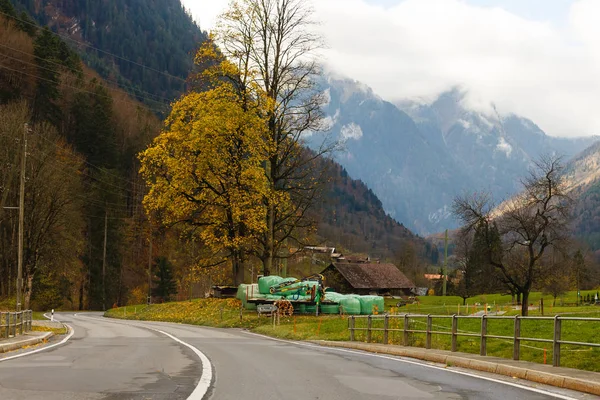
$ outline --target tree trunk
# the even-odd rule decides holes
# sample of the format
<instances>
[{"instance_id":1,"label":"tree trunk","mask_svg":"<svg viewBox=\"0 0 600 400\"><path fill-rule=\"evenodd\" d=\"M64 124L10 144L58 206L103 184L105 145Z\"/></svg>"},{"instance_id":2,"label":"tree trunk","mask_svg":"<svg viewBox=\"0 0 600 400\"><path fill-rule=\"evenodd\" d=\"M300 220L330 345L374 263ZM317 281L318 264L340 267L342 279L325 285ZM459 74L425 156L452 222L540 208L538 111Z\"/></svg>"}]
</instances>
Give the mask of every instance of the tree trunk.
<instances>
[{"instance_id":1,"label":"tree trunk","mask_svg":"<svg viewBox=\"0 0 600 400\"><path fill-rule=\"evenodd\" d=\"M79 300L78 309L79 311L83 310L83 302L84 290L85 280L85 276L82 276L81 283L80 281L79 296Z\"/></svg>"},{"instance_id":2,"label":"tree trunk","mask_svg":"<svg viewBox=\"0 0 600 400\"><path fill-rule=\"evenodd\" d=\"M528 316L528 310L529 304L528 302L529 292L530 291L526 290L522 293L522 306L521 315L524 316Z\"/></svg>"},{"instance_id":3,"label":"tree trunk","mask_svg":"<svg viewBox=\"0 0 600 400\"><path fill-rule=\"evenodd\" d=\"M24 308L22 309L26 310L30 309L30 304L32 292L33 276L31 273L30 275L28 275L26 280L27 280L25 293L24 296Z\"/></svg>"},{"instance_id":4,"label":"tree trunk","mask_svg":"<svg viewBox=\"0 0 600 400\"><path fill-rule=\"evenodd\" d=\"M267 238L265 252L265 257L263 260L263 275L266 276L270 275L272 268L273 264L274 248L274 238L275 234L274 229L274 204L270 201L268 206L267 225Z\"/></svg>"},{"instance_id":5,"label":"tree trunk","mask_svg":"<svg viewBox=\"0 0 600 400\"><path fill-rule=\"evenodd\" d=\"M465 296L463 299L463 306L466 305L466 301L467 299Z\"/></svg>"},{"instance_id":6,"label":"tree trunk","mask_svg":"<svg viewBox=\"0 0 600 400\"><path fill-rule=\"evenodd\" d=\"M521 297L522 292L521 294L521 292L517 292L516 297L517 295L517 305L521 305L522 304Z\"/></svg>"},{"instance_id":7,"label":"tree trunk","mask_svg":"<svg viewBox=\"0 0 600 400\"><path fill-rule=\"evenodd\" d=\"M242 252L234 251L232 258L232 264L233 272L232 270L233 282L234 286L238 286L244 282L244 265Z\"/></svg>"}]
</instances>

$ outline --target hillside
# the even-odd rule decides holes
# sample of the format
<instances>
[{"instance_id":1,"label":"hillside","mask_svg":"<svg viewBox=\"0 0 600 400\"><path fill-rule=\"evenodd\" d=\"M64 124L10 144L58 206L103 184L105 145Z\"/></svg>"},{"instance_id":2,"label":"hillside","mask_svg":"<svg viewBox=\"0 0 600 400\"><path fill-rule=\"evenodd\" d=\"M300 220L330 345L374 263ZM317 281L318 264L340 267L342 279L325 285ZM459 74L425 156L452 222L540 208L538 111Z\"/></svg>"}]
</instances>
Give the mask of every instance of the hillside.
<instances>
[{"instance_id":1,"label":"hillside","mask_svg":"<svg viewBox=\"0 0 600 400\"><path fill-rule=\"evenodd\" d=\"M24 271L26 305L46 309L59 307L100 309L123 300L139 275L144 280L144 264L147 259L146 224L141 202L144 191L137 173L138 165L135 157L160 130L161 123L153 113L122 91L104 82L97 73L83 64L77 54L58 36L49 30L22 23L24 15L13 18L17 14L7 0L0 0L0 92L0 138L2 142L0 177L0 200L2 206L18 204L18 168L22 151L23 125L28 123L26 173ZM0 298L15 292L13 284L16 271L16 213L1 210L0 218Z\"/></svg>"},{"instance_id":2,"label":"hillside","mask_svg":"<svg viewBox=\"0 0 600 400\"><path fill-rule=\"evenodd\" d=\"M353 176L369 186L381 201L386 212L415 232L424 235L458 227L450 211L454 197L462 193L485 190L491 192L496 199L501 200L513 195L520 189L519 180L527 171L532 160L545 153L559 152L569 159L599 138L554 138L548 136L530 120L516 115L490 115L469 109L463 100L465 94L456 89L442 95L430 104L418 104L407 100L393 104L380 98L372 89L360 82L330 72L320 84L329 101L325 109L333 136L345 143L345 149L335 158Z\"/></svg>"},{"instance_id":3,"label":"hillside","mask_svg":"<svg viewBox=\"0 0 600 400\"><path fill-rule=\"evenodd\" d=\"M570 190L570 194L575 201L573 230L575 234L600 256L600 142L591 146L576 157L568 164L565 173Z\"/></svg>"},{"instance_id":4,"label":"hillside","mask_svg":"<svg viewBox=\"0 0 600 400\"><path fill-rule=\"evenodd\" d=\"M164 113L172 100L180 96L185 90L187 77L193 65L193 57L199 44L207 37L194 22L182 6L179 0L114 0L92 1L64 0L11 0L18 10L25 10L42 26L46 25L66 39L68 44L75 48L86 64L101 74L103 78L118 85L152 108L158 113Z\"/></svg>"},{"instance_id":5,"label":"hillside","mask_svg":"<svg viewBox=\"0 0 600 400\"><path fill-rule=\"evenodd\" d=\"M433 264L437 263L438 250L428 242L414 234L403 225L385 213L381 202L373 192L362 181L352 179L344 168L332 160L324 160L325 168L327 168L329 181L326 187L323 201L317 211L318 229L317 234L323 240L320 244L339 248L343 252L355 252L369 255L373 257L401 262L401 258L409 252L414 252L415 260L419 259Z\"/></svg>"},{"instance_id":6,"label":"hillside","mask_svg":"<svg viewBox=\"0 0 600 400\"><path fill-rule=\"evenodd\" d=\"M3 205L17 204L18 183L19 145L24 123L30 123L32 137L29 141L28 162L32 171L28 176L28 182L33 182L35 170L39 184L27 187L29 218L26 222L27 239L26 280L33 307L41 308L100 309L127 302L130 298L143 299L147 290L148 258L169 254L180 290L185 290L197 278L196 260L203 250L200 246L182 241L179 233L150 226L144 214L141 201L146 190L138 174L139 165L136 156L160 131L162 123L156 116L156 109L145 106L117 87L118 74L105 80L81 60L78 46L48 29L40 29L23 13L17 13L8 0L0 0L0 105L3 117L11 114L14 118L0 118L0 139L10 138L0 152L0 199ZM362 182L354 180L338 165L333 162L321 209L315 210L315 218L320 222L316 240L342 247L346 253L359 252L394 260L401 256L407 265L416 266L420 259L434 259L438 252L386 215L379 200ZM16 213L0 212L0 298L14 293L15 259ZM51 229L36 225L36 221L46 221L45 212L53 212L52 205L59 205L56 219L51 218ZM55 192L40 194L33 193L34 187ZM138 29L135 18L130 20L132 30ZM152 233L152 253L148 254L150 233ZM157 88L141 86L149 93ZM51 202L35 202L39 197Z\"/></svg>"}]
</instances>

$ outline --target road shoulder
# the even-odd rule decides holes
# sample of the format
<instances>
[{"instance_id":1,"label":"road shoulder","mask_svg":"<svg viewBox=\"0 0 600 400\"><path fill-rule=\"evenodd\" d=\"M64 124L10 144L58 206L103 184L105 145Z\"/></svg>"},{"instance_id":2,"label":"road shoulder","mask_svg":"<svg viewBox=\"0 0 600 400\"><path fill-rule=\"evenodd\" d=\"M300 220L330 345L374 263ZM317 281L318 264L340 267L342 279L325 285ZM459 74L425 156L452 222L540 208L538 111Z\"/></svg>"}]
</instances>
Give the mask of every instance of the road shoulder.
<instances>
[{"instance_id":1,"label":"road shoulder","mask_svg":"<svg viewBox=\"0 0 600 400\"><path fill-rule=\"evenodd\" d=\"M53 332L28 332L28 333L0 341L0 353L5 353L21 349L22 348L37 345L48 341L54 334Z\"/></svg>"},{"instance_id":2,"label":"road shoulder","mask_svg":"<svg viewBox=\"0 0 600 400\"><path fill-rule=\"evenodd\" d=\"M551 386L588 393L600 396L600 373L560 367L555 367L523 361L515 361L494 357L452 352L440 350L406 347L394 345L373 344L358 342L317 341L309 341L320 346L343 348L411 358L443 364L449 366L463 368L513 377Z\"/></svg>"}]
</instances>

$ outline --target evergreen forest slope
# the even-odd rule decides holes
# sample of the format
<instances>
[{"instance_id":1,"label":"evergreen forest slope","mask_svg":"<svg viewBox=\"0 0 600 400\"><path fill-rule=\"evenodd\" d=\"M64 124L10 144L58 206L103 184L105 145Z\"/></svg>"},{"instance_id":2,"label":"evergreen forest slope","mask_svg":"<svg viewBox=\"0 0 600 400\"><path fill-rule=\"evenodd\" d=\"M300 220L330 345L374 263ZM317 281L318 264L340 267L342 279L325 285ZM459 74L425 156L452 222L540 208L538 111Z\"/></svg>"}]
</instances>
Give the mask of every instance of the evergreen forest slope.
<instances>
[{"instance_id":1,"label":"evergreen forest slope","mask_svg":"<svg viewBox=\"0 0 600 400\"><path fill-rule=\"evenodd\" d=\"M169 103L185 91L187 77L192 68L194 54L199 44L207 37L195 23L178 0L104 0L100 1L68 0L11 0L17 9L26 11L42 26L48 25L51 30L60 34L70 46L74 46L87 65L100 73L103 78L112 81L161 114L167 111Z\"/></svg>"}]
</instances>

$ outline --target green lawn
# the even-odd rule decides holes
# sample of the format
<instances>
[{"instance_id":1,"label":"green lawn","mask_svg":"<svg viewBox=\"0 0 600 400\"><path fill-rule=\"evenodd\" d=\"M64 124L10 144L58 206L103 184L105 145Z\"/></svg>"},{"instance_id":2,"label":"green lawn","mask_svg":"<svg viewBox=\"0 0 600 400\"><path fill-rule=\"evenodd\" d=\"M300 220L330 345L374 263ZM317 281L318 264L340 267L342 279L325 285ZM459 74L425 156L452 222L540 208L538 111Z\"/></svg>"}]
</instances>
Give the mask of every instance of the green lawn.
<instances>
[{"instance_id":1,"label":"green lawn","mask_svg":"<svg viewBox=\"0 0 600 400\"><path fill-rule=\"evenodd\" d=\"M337 315L325 315L318 317L310 315L300 315L281 319L279 325L274 326L270 317L258 317L255 311L241 310L238 300L199 299L183 302L122 307L107 311L105 316L126 319L165 321L226 328L245 328L255 332L281 338L296 340L349 340L348 319ZM421 297L419 303L401 307L395 307L396 300L386 298L386 311L401 314L408 312L415 314L449 315L457 313L458 304L462 304L462 299L451 297ZM561 366L583 369L600 372L600 348L563 345L561 353ZM563 340L600 343L600 322L563 321ZM547 363L552 364L552 344L521 341L521 360L543 363L545 349ZM525 320L521 326L521 337L552 339L553 331L553 321ZM593 306L565 307L549 307L550 301L546 305L545 315L600 317L600 307ZM512 340L488 339L487 347L488 355L511 358L513 353ZM514 319L488 321L488 334L513 337ZM479 337L459 337L457 341L458 351L479 354L480 342ZM459 332L480 334L481 318L459 319ZM439 334L432 336L432 348L451 350L451 336ZM451 332L451 318L436 317L433 321L433 329L444 332ZM426 330L426 317L410 317L410 329ZM410 334L409 340L411 345L425 347L425 334ZM389 343L402 344L403 332L393 331L389 335ZM402 317L391 317L389 328L402 329L404 321ZM372 342L382 342L383 332L373 332ZM374 318L373 328L383 328L383 320ZM366 341L365 332L357 332L355 340ZM356 327L366 327L366 319L357 319ZM510 309L507 315L519 315L518 311ZM485 298L491 299L507 297L492 295ZM476 311L471 305L468 314ZM461 308L461 314L466 314L466 308ZM540 311L531 311L532 316ZM496 303L500 309L504 307Z\"/></svg>"}]
</instances>

